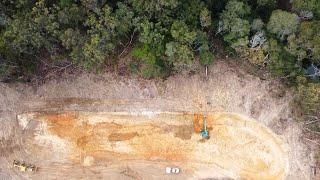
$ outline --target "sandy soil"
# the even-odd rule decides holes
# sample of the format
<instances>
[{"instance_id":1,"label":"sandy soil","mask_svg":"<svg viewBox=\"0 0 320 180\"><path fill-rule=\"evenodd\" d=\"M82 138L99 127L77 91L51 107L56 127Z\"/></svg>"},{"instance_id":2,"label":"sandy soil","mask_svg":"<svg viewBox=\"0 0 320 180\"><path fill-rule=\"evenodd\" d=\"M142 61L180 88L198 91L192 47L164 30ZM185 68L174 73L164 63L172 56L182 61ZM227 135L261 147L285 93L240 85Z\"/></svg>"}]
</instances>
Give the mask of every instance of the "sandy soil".
<instances>
[{"instance_id":1,"label":"sandy soil","mask_svg":"<svg viewBox=\"0 0 320 180\"><path fill-rule=\"evenodd\" d=\"M33 142L28 148L32 154L46 154L53 151L51 161L79 163L87 167L95 165L94 160L135 162L137 160L141 161L158 162L169 165L174 163L194 178L211 178L213 173L221 178L248 179L284 179L288 171L289 166L288 157L288 147L282 140L269 130L255 121L236 114L215 112L206 114L206 122L211 135L210 140L201 139L200 132L203 126L203 115L174 112L157 112L139 113L117 112L95 112L70 111L57 113L47 112L28 113L19 115L18 119L20 126L24 129L29 128L29 124L37 123L30 137L26 137ZM41 164L41 168L48 168L51 166ZM158 173L163 174L163 170Z\"/></svg>"},{"instance_id":2,"label":"sandy soil","mask_svg":"<svg viewBox=\"0 0 320 180\"><path fill-rule=\"evenodd\" d=\"M25 178L40 179L44 177L48 179L63 178L74 179L88 177L95 179L110 177L124 179L174 179L178 176L164 175L164 167L170 165L183 167L183 157L187 157L200 162L198 171L187 167L178 177L182 179L198 177L202 179L201 174L206 174L209 166L201 165L206 158L210 160L209 164L222 163L219 172L215 166L216 175L211 171L211 177L228 176L232 178L242 177L256 179L249 174L258 174L260 179L312 179L311 166L313 166L312 151L301 141L301 131L299 125L293 121L290 104L292 96L274 81L263 81L246 73L242 70L224 62L216 62L209 70L209 77L199 74L190 77L180 76L174 76L164 81L148 80L143 80L136 78L117 77L110 74L97 75L89 74L83 74L76 77L67 76L63 79L49 81L39 87L22 84L0 84L0 143L0 178L5 179L21 179ZM257 156L255 152L263 151L260 146L272 150L264 154L267 158L263 159L263 163L268 162L265 168L267 173L255 173L263 171L255 166L248 168L243 173L239 173L239 167L244 167L246 163L242 164L242 159L238 158L228 160L237 162L241 165L224 164L222 159L216 159L212 156L207 156L208 151L214 154L214 150L195 153L188 152L198 148L191 148L186 144L186 150L173 156L177 158L167 162L169 155L160 156L160 159L153 159L154 155L146 151L131 160L123 160L100 150L117 146L119 151L127 151L128 146L117 142L130 142L140 146L152 140L137 142L141 127L145 132L150 133L150 127L144 125L135 129L126 128L126 134L119 134L118 130L110 134L104 134L104 129L117 129L117 125L110 124L104 128L93 128L89 123L74 131L80 134L90 134L85 127L90 127L91 131L106 136L102 140L107 139L110 143L105 146L97 148L90 138L78 136L76 142L69 139L77 135L70 133L64 138L58 137L59 131L68 132L64 125L59 125L64 121L56 121L52 118L41 118L49 120L44 123L37 121L28 121L33 118L32 112L40 112L60 113L68 111L93 113L106 112L127 112L149 116L156 112L186 112L190 114L199 113L227 112L234 113L238 116L252 118L266 130L267 135L259 136L262 131L256 130L248 136L239 136L243 132L242 128L227 130L226 138L238 136L242 139L253 137L258 142L244 147L241 141L231 140L230 144L240 145L241 149L249 154L241 158L262 158L265 156ZM190 124L186 123L182 128L169 128L169 135L173 132L182 138L163 137L156 134L154 138L159 139L163 138L172 141L172 148L178 141L183 144L194 143L198 145L193 139L196 134L190 130ZM39 173L22 173L11 167L14 159L23 160L40 166ZM85 146L71 161L68 155L75 151L73 145ZM209 144L221 146L228 141L212 138ZM267 178L270 172L280 171L282 167L284 171L283 176L274 176L274 178ZM277 147L271 137L276 137L278 144L285 144L286 148L279 148L275 151L272 147ZM226 150L232 146L226 146L225 152L226 156L236 152L237 148L232 152ZM83 153L83 149L93 150L94 154ZM235 118L231 118L232 125L237 125ZM155 131L166 131L165 127L159 128ZM179 118L174 117L172 122L179 122ZM76 125L68 124L70 130ZM131 159L131 154L124 159ZM285 164L287 158L288 168ZM51 129L56 126L55 131ZM73 123L67 121L63 123Z\"/></svg>"}]
</instances>

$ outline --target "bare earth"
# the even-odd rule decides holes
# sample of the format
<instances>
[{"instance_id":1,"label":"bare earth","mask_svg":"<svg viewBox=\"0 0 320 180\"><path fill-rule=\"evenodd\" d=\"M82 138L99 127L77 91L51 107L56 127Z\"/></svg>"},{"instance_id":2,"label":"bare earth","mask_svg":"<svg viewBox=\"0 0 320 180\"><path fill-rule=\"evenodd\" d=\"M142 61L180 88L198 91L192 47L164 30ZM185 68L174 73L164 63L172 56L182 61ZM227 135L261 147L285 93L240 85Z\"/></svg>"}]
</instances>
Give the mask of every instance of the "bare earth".
<instances>
[{"instance_id":1,"label":"bare earth","mask_svg":"<svg viewBox=\"0 0 320 180\"><path fill-rule=\"evenodd\" d=\"M154 80L142 80L138 78L120 78L110 74L97 75L85 74L75 77L68 76L60 80L51 80L38 87L20 84L0 84L0 179L81 179L85 178L96 179L189 179L216 178L247 179L313 179L311 168L314 164L312 151L303 142L299 125L293 119L291 112L292 95L274 81L262 81L225 62L216 62L209 70L209 77L200 74L191 76L174 76L164 81ZM35 173L30 172L24 173L12 167L12 163L16 158L39 166L39 171ZM202 142L199 132L202 126L201 121L203 115L208 115L208 126L211 138ZM180 167L182 172L177 175L165 175L165 166Z\"/></svg>"}]
</instances>

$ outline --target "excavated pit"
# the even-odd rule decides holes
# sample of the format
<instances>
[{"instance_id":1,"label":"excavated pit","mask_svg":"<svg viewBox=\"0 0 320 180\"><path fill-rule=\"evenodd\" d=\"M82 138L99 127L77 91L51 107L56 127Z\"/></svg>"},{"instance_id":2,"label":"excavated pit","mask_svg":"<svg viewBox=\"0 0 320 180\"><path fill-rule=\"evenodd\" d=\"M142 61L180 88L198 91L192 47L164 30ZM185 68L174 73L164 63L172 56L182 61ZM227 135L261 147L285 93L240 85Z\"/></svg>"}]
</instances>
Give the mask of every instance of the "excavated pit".
<instances>
[{"instance_id":1,"label":"excavated pit","mask_svg":"<svg viewBox=\"0 0 320 180\"><path fill-rule=\"evenodd\" d=\"M141 112L137 113L127 112L98 112L76 111L55 111L53 112L27 112L17 116L20 127L29 132L26 136L26 148L30 154L37 154L39 159L45 157L48 164L42 163L39 171L53 168L52 162L58 163L61 168L68 165L74 167L78 166L83 168L96 166L100 166L104 163L109 163L108 168L103 172L111 174L118 166L125 167L132 167L141 174L134 173L126 176L136 179L149 178L145 174L165 175L164 168L168 166L177 166L181 168L182 173L175 178L213 178L256 179L285 179L289 169L288 150L287 146L279 137L266 127L256 121L238 114L218 112L205 113L210 136L209 140L203 140L200 134L203 124L203 113L199 114L180 112ZM152 166L157 166L161 171L153 172L152 168L148 168L149 172L142 170ZM124 173L132 170L127 168Z\"/></svg>"}]
</instances>

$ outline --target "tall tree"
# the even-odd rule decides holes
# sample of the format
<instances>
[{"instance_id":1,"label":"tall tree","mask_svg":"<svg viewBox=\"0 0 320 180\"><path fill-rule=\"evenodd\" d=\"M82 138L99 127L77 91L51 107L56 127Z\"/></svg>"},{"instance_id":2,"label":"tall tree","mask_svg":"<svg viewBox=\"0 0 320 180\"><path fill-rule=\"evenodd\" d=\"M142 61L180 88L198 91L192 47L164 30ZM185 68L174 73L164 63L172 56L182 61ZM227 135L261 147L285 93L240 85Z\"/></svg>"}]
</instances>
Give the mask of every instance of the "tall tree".
<instances>
[{"instance_id":1,"label":"tall tree","mask_svg":"<svg viewBox=\"0 0 320 180\"><path fill-rule=\"evenodd\" d=\"M319 32L320 22L318 21L306 21L301 23L300 27L300 31L296 34L289 36L287 50L292 54L298 58L298 60L309 59L315 63L319 64L320 66L320 30Z\"/></svg>"},{"instance_id":2,"label":"tall tree","mask_svg":"<svg viewBox=\"0 0 320 180\"><path fill-rule=\"evenodd\" d=\"M299 20L297 15L295 14L280 10L276 10L274 11L273 11L267 26L268 31L275 35L278 39L282 41L286 40L289 35L293 34L298 31Z\"/></svg>"},{"instance_id":3,"label":"tall tree","mask_svg":"<svg viewBox=\"0 0 320 180\"><path fill-rule=\"evenodd\" d=\"M230 0L227 5L226 4L226 9L225 9L220 16L221 20L222 28L222 30L225 34L223 39L229 43L234 43L238 41L238 40L242 38L246 38L249 34L250 28L250 24L248 20L246 18L250 13L251 10L249 6L243 2L235 0Z\"/></svg>"}]
</instances>

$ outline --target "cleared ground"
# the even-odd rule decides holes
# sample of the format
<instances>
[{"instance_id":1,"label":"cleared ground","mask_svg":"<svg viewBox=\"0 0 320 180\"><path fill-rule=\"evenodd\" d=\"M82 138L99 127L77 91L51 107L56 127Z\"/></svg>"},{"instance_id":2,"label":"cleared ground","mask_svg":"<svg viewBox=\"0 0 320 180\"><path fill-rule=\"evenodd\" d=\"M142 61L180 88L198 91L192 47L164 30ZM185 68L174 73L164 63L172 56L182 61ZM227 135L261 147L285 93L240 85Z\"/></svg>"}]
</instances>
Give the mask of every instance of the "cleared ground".
<instances>
[{"instance_id":1,"label":"cleared ground","mask_svg":"<svg viewBox=\"0 0 320 180\"><path fill-rule=\"evenodd\" d=\"M188 172L194 178L223 177L239 179L284 179L288 171L288 148L282 140L264 126L252 120L236 114L224 113L207 113L207 123L211 138L204 141L199 134L203 126L203 114L175 113L161 113L147 112L136 114L124 112L103 113L75 112L51 113L45 112L41 113L26 113L18 116L19 122L23 128L28 128L28 124L35 124L31 139L38 148L29 148L36 150L30 153L39 153L39 149L45 153L52 153L52 157L60 157L54 161L79 163L85 166L94 166L96 161L124 161L129 163L137 160L142 161L161 162L169 166L176 164L184 171ZM159 175L164 173L164 169L159 171Z\"/></svg>"},{"instance_id":2,"label":"cleared ground","mask_svg":"<svg viewBox=\"0 0 320 180\"><path fill-rule=\"evenodd\" d=\"M92 179L184 179L229 177L233 178L242 177L246 179L312 179L313 153L302 138L300 125L293 120L291 104L293 98L290 92L285 90L275 81L263 81L230 64L220 61L211 66L207 77L201 74L182 76L174 76L164 81L154 80L144 80L137 78L120 77L109 74L83 74L75 76L66 76L59 80L51 80L40 86L33 86L26 84L0 84L0 179L84 179L88 177ZM201 115L209 113L211 139L202 143L198 130L203 126L194 119L202 120ZM37 165L40 170L36 173L21 173L11 166L14 159L21 160ZM182 172L178 175L165 175L165 166L181 166Z\"/></svg>"}]
</instances>

